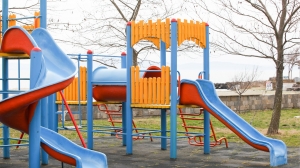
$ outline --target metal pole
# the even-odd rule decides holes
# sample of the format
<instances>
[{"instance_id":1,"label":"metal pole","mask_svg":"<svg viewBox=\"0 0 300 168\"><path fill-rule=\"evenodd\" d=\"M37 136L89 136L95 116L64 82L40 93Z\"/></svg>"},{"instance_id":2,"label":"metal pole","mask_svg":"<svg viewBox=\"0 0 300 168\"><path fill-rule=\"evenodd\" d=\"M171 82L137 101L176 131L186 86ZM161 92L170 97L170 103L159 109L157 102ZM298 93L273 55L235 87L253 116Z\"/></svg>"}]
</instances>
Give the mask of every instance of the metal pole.
<instances>
[{"instance_id":1,"label":"metal pole","mask_svg":"<svg viewBox=\"0 0 300 168\"><path fill-rule=\"evenodd\" d=\"M40 10L41 18L40 27L45 28L46 30L47 26L47 0L40 0Z\"/></svg>"},{"instance_id":2,"label":"metal pole","mask_svg":"<svg viewBox=\"0 0 300 168\"><path fill-rule=\"evenodd\" d=\"M172 43L171 50L171 102L170 117L171 127L170 125L171 130L170 139L170 158L172 159L176 159L177 157L177 21L176 19L172 19L171 22L171 45Z\"/></svg>"},{"instance_id":3,"label":"metal pole","mask_svg":"<svg viewBox=\"0 0 300 168\"><path fill-rule=\"evenodd\" d=\"M40 137L41 117L41 101L40 99L36 108L33 116L30 122L29 127L29 167L31 168L40 166ZM42 64L42 58L43 60L41 49L40 49L36 47L31 50L30 64L33 65L38 65ZM35 68L40 66L31 66L30 69L30 89L34 89L35 86L38 78L40 74L40 69Z\"/></svg>"},{"instance_id":4,"label":"metal pole","mask_svg":"<svg viewBox=\"0 0 300 168\"><path fill-rule=\"evenodd\" d=\"M93 149L93 107L92 102L93 104L92 91L92 80L93 62L93 52L90 50L88 50L87 53L87 131L88 147L89 149Z\"/></svg>"},{"instance_id":5,"label":"metal pole","mask_svg":"<svg viewBox=\"0 0 300 168\"><path fill-rule=\"evenodd\" d=\"M6 58L2 58L2 90L5 92L9 91L8 90L8 59ZM8 0L2 0L2 36L4 33L8 28ZM5 125L3 125L3 145L9 145L10 141L9 143L9 127ZM9 146L5 146L4 148L3 146L3 158L8 159L6 158L10 158L10 151ZM8 97L8 93L3 93L2 95L2 99L4 99Z\"/></svg>"},{"instance_id":6,"label":"metal pole","mask_svg":"<svg viewBox=\"0 0 300 168\"><path fill-rule=\"evenodd\" d=\"M123 133L127 133L126 132L126 103L124 102L122 102L122 130L124 130ZM121 68L126 68L126 54L127 53L123 52L121 54ZM126 146L126 135L124 134L122 136L122 140L123 146Z\"/></svg>"},{"instance_id":7,"label":"metal pole","mask_svg":"<svg viewBox=\"0 0 300 168\"><path fill-rule=\"evenodd\" d=\"M162 137L166 137L167 135L167 118L166 109L161 109L161 135ZM160 42L160 56L161 62L160 66L163 67L161 66L166 66L166 45L161 39ZM167 140L166 138L162 138L161 141L161 148L162 150L166 150L167 148ZM167 33L169 33L168 31Z\"/></svg>"},{"instance_id":8,"label":"metal pole","mask_svg":"<svg viewBox=\"0 0 300 168\"><path fill-rule=\"evenodd\" d=\"M126 73L127 77L126 86L126 110L126 127L125 131L126 135L126 154L131 156L133 148L132 145L132 117L131 98L131 72L130 72L132 64L133 56L133 49L131 46L131 22L128 22L127 25L126 29L127 47L127 59L126 63L127 69Z\"/></svg>"},{"instance_id":9,"label":"metal pole","mask_svg":"<svg viewBox=\"0 0 300 168\"><path fill-rule=\"evenodd\" d=\"M204 111L204 154L209 154L210 152L210 114L205 109ZM210 73L209 70L209 26L210 25L206 24L206 46L203 52L204 54L203 59L204 57L203 63L204 61L204 78L205 80L209 80Z\"/></svg>"},{"instance_id":10,"label":"metal pole","mask_svg":"<svg viewBox=\"0 0 300 168\"><path fill-rule=\"evenodd\" d=\"M41 126L46 127L44 128L48 128L48 122L47 117L49 116L48 113L48 97L41 99ZM42 148L41 150L42 164L45 165L49 164L48 163L48 155Z\"/></svg>"}]
</instances>

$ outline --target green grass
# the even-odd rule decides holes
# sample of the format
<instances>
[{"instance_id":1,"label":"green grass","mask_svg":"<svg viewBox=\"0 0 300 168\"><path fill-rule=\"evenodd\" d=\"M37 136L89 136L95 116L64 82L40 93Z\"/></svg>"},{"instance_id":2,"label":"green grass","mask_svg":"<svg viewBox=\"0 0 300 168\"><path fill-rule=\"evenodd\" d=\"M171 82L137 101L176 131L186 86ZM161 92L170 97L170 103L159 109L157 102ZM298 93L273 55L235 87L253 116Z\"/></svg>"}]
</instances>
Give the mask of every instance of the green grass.
<instances>
[{"instance_id":1,"label":"green grass","mask_svg":"<svg viewBox=\"0 0 300 168\"><path fill-rule=\"evenodd\" d=\"M278 135L270 136L270 137L281 140L285 142L287 146L292 147L300 147L300 118L296 118L293 116L300 116L300 109L284 109L281 113L280 128L279 130L280 134ZM264 111L256 111L246 112L239 114L242 118L263 134L266 135L272 113L271 109ZM217 138L226 137L229 143L232 142L244 142L230 130L215 118L211 115L211 119ZM160 129L160 116L152 117L134 118L135 123L138 128L156 129ZM79 140L77 133L74 131L59 131L59 133L63 135L72 140ZM105 118L100 120L95 120L94 125L110 126L110 124ZM184 131L184 128L180 125L182 125L182 121L178 116L177 121L178 131ZM204 124L199 121L189 121L187 125L191 125L200 126ZM19 137L20 132L11 129L10 133L12 137ZM110 136L109 134L105 134L95 133L94 137ZM168 130L170 123L170 119L168 116L167 120ZM82 132L83 137L86 138L86 132ZM72 123L68 121L65 125L72 125ZM86 121L82 121L82 125L86 125ZM191 132L199 132L199 130L191 130ZM23 138L29 138L26 134ZM0 132L0 137L2 137L2 132ZM13 143L17 141L12 141Z\"/></svg>"}]
</instances>

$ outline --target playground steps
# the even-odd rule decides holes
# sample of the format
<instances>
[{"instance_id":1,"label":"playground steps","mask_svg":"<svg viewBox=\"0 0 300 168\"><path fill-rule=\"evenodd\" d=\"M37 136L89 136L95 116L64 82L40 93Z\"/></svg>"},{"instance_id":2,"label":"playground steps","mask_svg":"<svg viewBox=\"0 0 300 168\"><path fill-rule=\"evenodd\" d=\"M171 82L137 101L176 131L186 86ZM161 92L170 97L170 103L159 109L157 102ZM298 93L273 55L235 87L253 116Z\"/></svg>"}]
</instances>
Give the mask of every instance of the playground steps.
<instances>
[{"instance_id":1,"label":"playground steps","mask_svg":"<svg viewBox=\"0 0 300 168\"><path fill-rule=\"evenodd\" d=\"M199 121L199 124L203 123L204 119L204 118L199 117L202 115L204 109L200 108L199 113L194 114L184 113L182 109L180 107L179 110L179 115L183 123L182 122L182 127L184 127L187 136L189 136L188 139L188 141L190 145L199 146L204 146L204 140L203 136L196 135L196 136L191 133L191 130L204 130L204 127L192 125L195 123L190 121ZM217 139L216 136L211 120L210 121L210 126L211 132L210 136L211 140L210 146L213 147L219 145L221 145L224 139L224 141L227 149L228 147L228 143L226 138L224 137L219 138L221 139Z\"/></svg>"},{"instance_id":2,"label":"playground steps","mask_svg":"<svg viewBox=\"0 0 300 168\"><path fill-rule=\"evenodd\" d=\"M119 133L122 133L122 126L119 124L122 124L122 108L121 104L117 110L113 110L109 109L108 108L106 104L98 104L97 106L99 110L100 111L106 113L108 117L108 122L110 122L113 128L114 127L116 128L114 129L116 138L121 139L122 139L122 136L118 136L122 134ZM132 121L133 131L137 134L139 133L135 123L133 119ZM135 136L134 135L133 140L137 140L144 139L144 137L142 133L140 136ZM149 133L150 137L150 140L153 141L153 138L151 137L151 133ZM117 126L117 124L119 125L121 126Z\"/></svg>"}]
</instances>

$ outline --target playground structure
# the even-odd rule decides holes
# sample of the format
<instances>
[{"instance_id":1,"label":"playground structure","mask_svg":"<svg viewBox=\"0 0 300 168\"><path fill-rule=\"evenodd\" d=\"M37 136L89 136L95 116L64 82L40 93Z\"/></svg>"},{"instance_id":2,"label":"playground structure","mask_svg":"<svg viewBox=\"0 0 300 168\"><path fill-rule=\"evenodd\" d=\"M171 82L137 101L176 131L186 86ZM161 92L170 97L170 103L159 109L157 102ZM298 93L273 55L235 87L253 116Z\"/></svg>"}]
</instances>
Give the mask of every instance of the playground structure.
<instances>
[{"instance_id":1,"label":"playground structure","mask_svg":"<svg viewBox=\"0 0 300 168\"><path fill-rule=\"evenodd\" d=\"M123 143L126 147L126 154L133 154L133 135L132 114L132 108L150 108L161 109L161 137L161 149L167 149L167 139L170 139L170 159L177 159L177 108L190 107L200 107L204 109L204 154L210 154L210 118L208 114L212 114L247 143L257 149L270 152L270 166L277 166L287 163L287 152L285 144L281 141L265 137L223 104L218 97L214 88L213 83L209 81L209 24L192 21L188 22L174 19L167 19L163 22L141 21L137 23L133 21L127 24L127 50L125 76L125 80L120 80L115 76L104 81L98 79L98 74L106 69L96 69L93 73L92 59L94 55L90 50L86 55L82 55L87 61L87 134L88 148L93 150L93 116L92 109L93 105L101 102L92 102L93 86L123 86L125 90L125 97L116 97L122 104L122 126L122 135ZM41 126L46 123L40 119L40 112L49 111L48 129L56 130L53 119L56 112L54 93L67 87L72 81L75 75L76 69L69 59L58 47L45 29L35 29L30 36L24 29L13 27L7 30L8 1L3 0L4 9L2 17L4 21L2 25L2 32L5 32L1 47L2 64L4 71L2 77L3 89L3 99L0 103L0 121L8 126L29 134L29 167L39 167L39 150L41 141L43 149L55 157L59 153L65 156L61 161L81 167L85 164L96 164L101 160L102 168L107 166L106 158L104 154L81 148L68 141L57 133ZM204 69L203 78L195 81L187 80L177 80L177 46L186 40L191 40L204 49ZM141 38L151 41L160 49L161 57L161 70L147 70L144 72L161 72L161 77L149 77L141 80L139 67L132 67L132 48ZM11 58L30 58L32 65L40 65L42 71L36 71L35 67L31 66L30 90L12 97L8 97L9 92L7 82L8 76L7 60ZM41 27L46 28L46 10L45 1L41 1ZM16 124L9 116L18 117L29 113L32 118L23 117L25 121ZM170 109L170 131L166 129L166 109ZM171 48L170 66L166 65L166 48ZM106 105L116 101L115 97L104 96ZM100 156L97 160L80 159L91 155ZM60 146L50 138L54 138L67 145ZM54 43L55 48L48 48L48 42ZM60 66L53 66L61 62L65 64ZM19 40L27 45L19 45ZM4 153L8 154L6 145ZM51 75L57 77L55 81ZM63 74L57 78L58 73ZM27 95L32 95L28 100ZM58 61L63 57L63 61ZM118 72L114 70L110 73ZM26 97L26 102L22 101ZM24 53L19 54L20 50ZM57 73L48 73L53 71Z\"/></svg>"},{"instance_id":2,"label":"playground structure","mask_svg":"<svg viewBox=\"0 0 300 168\"><path fill-rule=\"evenodd\" d=\"M48 109L51 113L55 103L52 95L56 92L62 90L71 83L77 71L76 67L67 55L62 52L46 29L40 28L35 29L29 34L25 29L18 26L13 26L8 29L8 22L12 20L16 21L21 18L12 17L8 18L8 0L3 0L2 3L3 8L2 13L2 26L3 38L1 42L1 52L3 73L1 78L2 84L2 99L0 103L0 122L4 124L3 128L3 150L4 158L10 158L9 148L10 146L9 127L13 128L29 135L29 167L40 167L40 145L43 149L42 156L42 164L47 164L48 158L48 154L54 158L77 167L107 167L107 159L105 154L87 149L74 143L50 129L47 120L52 117L47 116ZM23 92L10 91L8 85L8 80L23 80L19 78L13 79L8 77L8 63L9 59L30 59L30 90ZM46 1L41 1L41 16L33 16L41 18L41 27L46 27ZM14 94L17 93L17 95L9 97L9 94Z\"/></svg>"}]
</instances>

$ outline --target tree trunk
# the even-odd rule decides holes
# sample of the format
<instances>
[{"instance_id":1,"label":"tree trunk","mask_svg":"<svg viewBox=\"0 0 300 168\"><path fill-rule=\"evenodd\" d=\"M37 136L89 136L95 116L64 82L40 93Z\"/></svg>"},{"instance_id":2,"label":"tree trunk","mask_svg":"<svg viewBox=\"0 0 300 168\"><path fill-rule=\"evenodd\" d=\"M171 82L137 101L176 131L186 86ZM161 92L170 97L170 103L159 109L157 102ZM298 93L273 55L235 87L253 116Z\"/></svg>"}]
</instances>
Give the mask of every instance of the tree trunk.
<instances>
[{"instance_id":1,"label":"tree trunk","mask_svg":"<svg viewBox=\"0 0 300 168\"><path fill-rule=\"evenodd\" d=\"M241 94L239 94L238 103L238 113L240 113L241 99Z\"/></svg>"},{"instance_id":2,"label":"tree trunk","mask_svg":"<svg viewBox=\"0 0 300 168\"><path fill-rule=\"evenodd\" d=\"M283 68L284 70L283 64L279 59L277 64L276 73L276 88L274 101L273 110L271 121L269 126L267 134L269 135L272 134L278 134L280 118L281 114L282 96L283 78ZM283 59L282 60L283 62Z\"/></svg>"}]
</instances>

